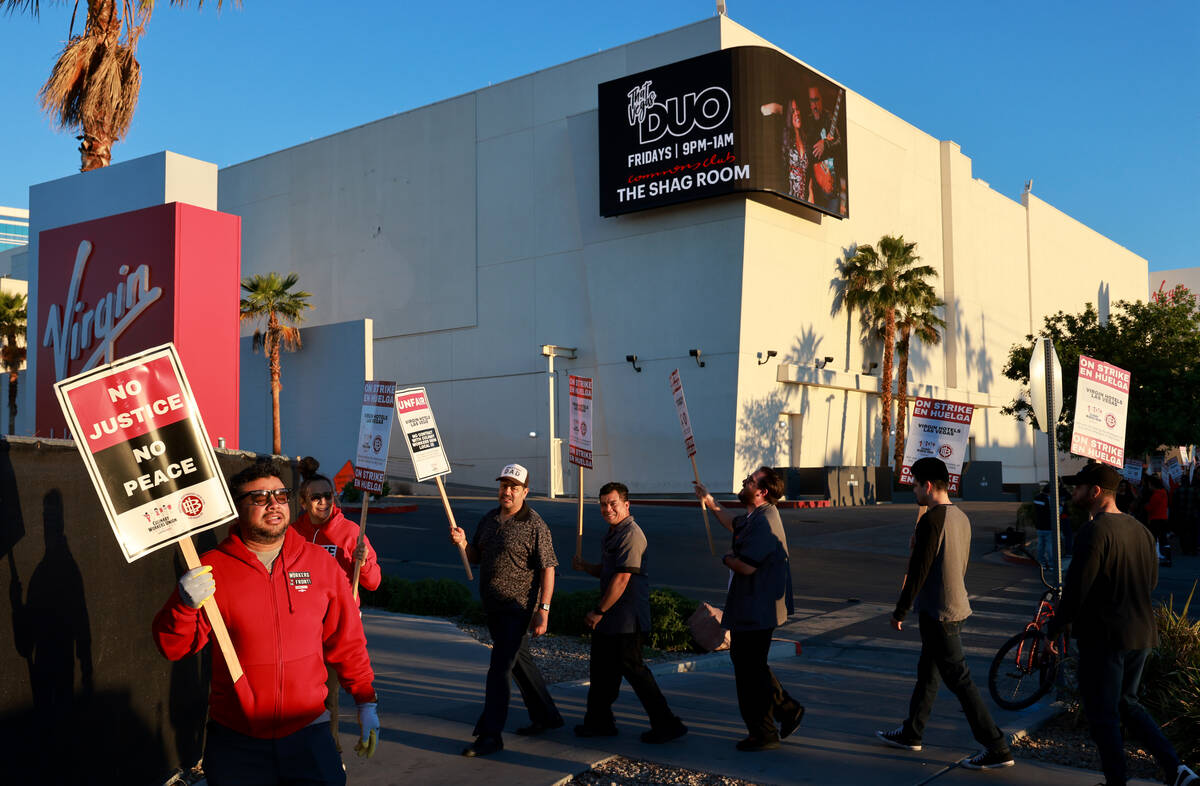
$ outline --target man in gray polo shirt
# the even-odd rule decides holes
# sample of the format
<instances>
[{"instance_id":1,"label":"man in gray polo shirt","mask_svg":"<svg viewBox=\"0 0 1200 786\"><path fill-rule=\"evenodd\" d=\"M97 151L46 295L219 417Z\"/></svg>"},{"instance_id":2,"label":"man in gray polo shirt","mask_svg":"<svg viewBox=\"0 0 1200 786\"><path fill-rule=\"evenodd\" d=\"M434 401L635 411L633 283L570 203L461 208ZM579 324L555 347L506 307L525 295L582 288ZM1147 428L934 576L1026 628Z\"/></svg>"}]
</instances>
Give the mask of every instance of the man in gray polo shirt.
<instances>
[{"instance_id":1,"label":"man in gray polo shirt","mask_svg":"<svg viewBox=\"0 0 1200 786\"><path fill-rule=\"evenodd\" d=\"M576 727L575 732L580 737L615 736L617 732L612 706L618 695L622 676L632 686L648 715L652 727L641 735L642 742L659 744L687 734L687 727L672 713L651 672L643 663L642 648L651 629L649 590L645 556L647 540L629 512L628 488L620 482L609 482L600 489L599 500L602 516L609 525L601 544L601 563L593 564L574 556L573 567L601 579L601 597L595 608L586 614L585 623L593 630L590 661L590 684L584 723Z\"/></svg>"},{"instance_id":2,"label":"man in gray polo shirt","mask_svg":"<svg viewBox=\"0 0 1200 786\"><path fill-rule=\"evenodd\" d=\"M922 647L917 667L917 681L910 700L908 719L892 731L876 731L877 738L891 746L913 751L922 750L922 735L938 691L939 675L959 701L976 740L986 749L960 763L968 769L990 769L1014 766L1006 735L997 727L974 684L965 661L960 635L963 622L971 613L964 581L971 544L971 531L968 517L948 499L949 474L945 464L939 458L925 457L912 464L913 487L917 503L928 508L917 523L907 573L890 625L899 632L910 609L918 611Z\"/></svg>"}]
</instances>

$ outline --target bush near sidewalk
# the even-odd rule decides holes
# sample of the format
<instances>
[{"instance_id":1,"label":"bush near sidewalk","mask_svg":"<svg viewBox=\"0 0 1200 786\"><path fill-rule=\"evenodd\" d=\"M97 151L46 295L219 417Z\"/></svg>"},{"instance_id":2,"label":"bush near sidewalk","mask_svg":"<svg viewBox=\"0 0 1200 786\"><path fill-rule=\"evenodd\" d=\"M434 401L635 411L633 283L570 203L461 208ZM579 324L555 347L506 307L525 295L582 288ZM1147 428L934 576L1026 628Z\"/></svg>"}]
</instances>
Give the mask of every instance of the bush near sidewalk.
<instances>
[{"instance_id":1,"label":"bush near sidewalk","mask_svg":"<svg viewBox=\"0 0 1200 786\"><path fill-rule=\"evenodd\" d=\"M471 624L482 624L485 620L481 605L466 585L452 579L424 579L413 581L385 575L376 591L361 590L363 606L382 608L390 612L429 616L458 617ZM698 606L697 602L673 590L656 588L650 594L652 630L647 643L652 648L670 651L691 651L696 649L686 622ZM584 623L585 614L596 606L600 598L600 590L584 590L575 592L556 593L551 608L549 626L551 632L561 635L586 636L591 633Z\"/></svg>"}]
</instances>

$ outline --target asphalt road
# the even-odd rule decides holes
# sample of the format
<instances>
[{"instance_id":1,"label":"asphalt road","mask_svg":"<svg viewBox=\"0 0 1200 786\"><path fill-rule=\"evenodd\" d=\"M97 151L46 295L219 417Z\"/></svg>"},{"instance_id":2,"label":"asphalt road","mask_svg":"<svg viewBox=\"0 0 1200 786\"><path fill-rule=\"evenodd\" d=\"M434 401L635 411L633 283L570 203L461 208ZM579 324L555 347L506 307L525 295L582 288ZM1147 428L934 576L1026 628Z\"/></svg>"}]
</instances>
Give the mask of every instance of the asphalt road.
<instances>
[{"instance_id":1,"label":"asphalt road","mask_svg":"<svg viewBox=\"0 0 1200 786\"><path fill-rule=\"evenodd\" d=\"M798 599L893 604L906 567L909 537L918 511L914 505L894 505L781 511L790 547L794 589ZM668 587L718 606L723 604L728 573L719 560L728 548L728 533L710 516L716 556L710 555L699 506L642 505L634 502L631 511L648 538L648 569L652 587ZM404 497L401 503L417 505L416 512L397 514L369 513L367 529L385 574L409 579L450 578L467 583L457 551L448 540L446 515L438 497ZM991 595L1037 574L1033 568L1006 563L993 552L993 533L1015 523L1017 502L959 502L973 522L972 560L967 576L967 590L974 595ZM575 541L577 501L530 497L530 504L549 524L560 563L557 588L566 591L594 587L597 580L569 568ZM1174 593L1181 603L1190 590L1199 564L1193 559L1177 559L1174 568L1161 570L1158 596ZM481 516L497 504L493 497L451 497L455 519L470 535ZM595 502L584 505L583 558L596 561L605 526Z\"/></svg>"}]
</instances>

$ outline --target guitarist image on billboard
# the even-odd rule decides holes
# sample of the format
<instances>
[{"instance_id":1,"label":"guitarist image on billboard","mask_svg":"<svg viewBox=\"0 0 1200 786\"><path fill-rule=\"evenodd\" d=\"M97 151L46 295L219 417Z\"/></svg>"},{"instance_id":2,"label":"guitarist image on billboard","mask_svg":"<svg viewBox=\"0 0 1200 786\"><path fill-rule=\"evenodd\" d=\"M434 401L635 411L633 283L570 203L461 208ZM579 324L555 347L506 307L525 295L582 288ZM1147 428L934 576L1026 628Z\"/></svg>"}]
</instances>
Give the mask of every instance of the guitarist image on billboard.
<instances>
[{"instance_id":1,"label":"guitarist image on billboard","mask_svg":"<svg viewBox=\"0 0 1200 786\"><path fill-rule=\"evenodd\" d=\"M844 146L838 130L838 120L845 90L838 88L833 112L826 111L820 88L814 85L808 88L808 99L809 111L805 118L805 137L811 145L811 157L814 162L811 180L812 203L821 209L834 214L845 214L841 207L841 179L845 177L844 166Z\"/></svg>"}]
</instances>

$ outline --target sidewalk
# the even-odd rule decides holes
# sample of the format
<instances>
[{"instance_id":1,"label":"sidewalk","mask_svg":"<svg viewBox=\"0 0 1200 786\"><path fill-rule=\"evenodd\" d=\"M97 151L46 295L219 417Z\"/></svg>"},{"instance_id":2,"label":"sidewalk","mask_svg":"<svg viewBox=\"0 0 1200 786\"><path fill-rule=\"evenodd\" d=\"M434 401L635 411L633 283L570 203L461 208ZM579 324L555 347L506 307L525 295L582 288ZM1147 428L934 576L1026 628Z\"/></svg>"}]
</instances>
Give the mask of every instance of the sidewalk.
<instances>
[{"instance_id":1,"label":"sidewalk","mask_svg":"<svg viewBox=\"0 0 1200 786\"><path fill-rule=\"evenodd\" d=\"M790 644L772 649L772 667L782 683L808 707L803 726L776 751L745 755L732 747L745 733L736 706L732 671L724 654L697 657L695 670L680 672L674 663L659 669L658 680L673 709L692 730L684 739L658 747L641 743L637 736L648 727L642 709L626 685L615 708L621 736L598 741L576 739L570 729L582 720L587 684L560 684L552 689L567 725L538 738L522 738L511 731L528 720L516 690L502 752L482 760L461 757L481 706L489 650L448 621L366 610L363 617L375 669L383 736L375 757L365 762L352 753L358 726L347 697L343 696L341 730L351 784L381 786L409 782L428 784L557 784L614 754L742 778L760 784L967 784L971 783L1095 785L1102 774L1026 760L1009 769L980 773L960 769L954 763L978 749L953 698L943 691L935 708L922 753L910 753L886 747L872 739L876 728L892 728L904 714L913 678L915 652L905 660L889 650L810 642L798 658ZM1020 713L998 712L995 720L1011 734L1046 715L1041 703Z\"/></svg>"}]
</instances>

